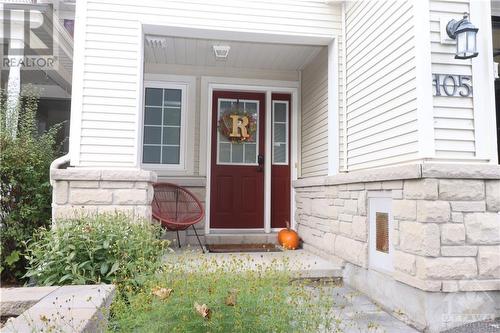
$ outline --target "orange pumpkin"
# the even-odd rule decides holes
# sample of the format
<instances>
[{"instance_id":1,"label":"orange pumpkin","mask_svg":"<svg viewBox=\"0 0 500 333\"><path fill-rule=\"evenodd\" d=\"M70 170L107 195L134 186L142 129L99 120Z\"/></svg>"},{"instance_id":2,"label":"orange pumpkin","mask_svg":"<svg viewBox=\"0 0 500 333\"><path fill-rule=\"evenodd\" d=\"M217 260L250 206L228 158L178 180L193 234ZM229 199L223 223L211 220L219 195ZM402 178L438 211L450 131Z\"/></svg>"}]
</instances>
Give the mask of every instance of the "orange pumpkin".
<instances>
[{"instance_id":1,"label":"orange pumpkin","mask_svg":"<svg viewBox=\"0 0 500 333\"><path fill-rule=\"evenodd\" d=\"M286 249L291 250L295 250L299 245L299 237L297 233L297 232L290 228L290 224L287 220L286 223L287 227L286 228L279 231L278 236L278 243Z\"/></svg>"}]
</instances>

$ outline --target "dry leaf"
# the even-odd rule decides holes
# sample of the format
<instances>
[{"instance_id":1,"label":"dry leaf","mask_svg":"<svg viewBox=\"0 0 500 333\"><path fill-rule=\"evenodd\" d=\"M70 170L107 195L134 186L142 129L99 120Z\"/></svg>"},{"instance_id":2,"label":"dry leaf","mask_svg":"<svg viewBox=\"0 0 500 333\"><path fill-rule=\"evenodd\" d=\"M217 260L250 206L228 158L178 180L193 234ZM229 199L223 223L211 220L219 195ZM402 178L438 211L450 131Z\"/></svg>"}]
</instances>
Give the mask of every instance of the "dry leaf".
<instances>
[{"instance_id":1,"label":"dry leaf","mask_svg":"<svg viewBox=\"0 0 500 333\"><path fill-rule=\"evenodd\" d=\"M228 291L228 295L225 300L225 304L228 306L235 306L237 301L237 296L238 290L234 289L230 289L232 290Z\"/></svg>"},{"instance_id":2,"label":"dry leaf","mask_svg":"<svg viewBox=\"0 0 500 333\"><path fill-rule=\"evenodd\" d=\"M156 287L152 288L152 294L156 296L162 300L166 299L170 296L173 291L173 289L169 288Z\"/></svg>"},{"instance_id":3,"label":"dry leaf","mask_svg":"<svg viewBox=\"0 0 500 333\"><path fill-rule=\"evenodd\" d=\"M206 319L210 319L211 313L211 311L206 304L199 305L196 301L194 304L194 306L196 310L202 317Z\"/></svg>"}]
</instances>

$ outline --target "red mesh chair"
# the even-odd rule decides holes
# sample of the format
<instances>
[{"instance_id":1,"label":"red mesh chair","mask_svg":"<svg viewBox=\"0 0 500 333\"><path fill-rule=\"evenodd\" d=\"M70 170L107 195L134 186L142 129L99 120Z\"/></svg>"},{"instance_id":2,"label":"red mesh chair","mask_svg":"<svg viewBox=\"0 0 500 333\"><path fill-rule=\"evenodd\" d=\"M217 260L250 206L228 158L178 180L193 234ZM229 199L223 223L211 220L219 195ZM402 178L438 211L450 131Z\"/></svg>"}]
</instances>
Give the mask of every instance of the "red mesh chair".
<instances>
[{"instance_id":1,"label":"red mesh chair","mask_svg":"<svg viewBox=\"0 0 500 333\"><path fill-rule=\"evenodd\" d=\"M152 214L155 219L159 221L164 228L171 231L176 231L179 248L181 247L179 236L179 231L185 230L192 226L202 251L205 252L194 225L202 220L204 216L204 209L200 202L191 192L186 189L170 183L157 183L153 185L154 187L154 196L152 204Z\"/></svg>"}]
</instances>

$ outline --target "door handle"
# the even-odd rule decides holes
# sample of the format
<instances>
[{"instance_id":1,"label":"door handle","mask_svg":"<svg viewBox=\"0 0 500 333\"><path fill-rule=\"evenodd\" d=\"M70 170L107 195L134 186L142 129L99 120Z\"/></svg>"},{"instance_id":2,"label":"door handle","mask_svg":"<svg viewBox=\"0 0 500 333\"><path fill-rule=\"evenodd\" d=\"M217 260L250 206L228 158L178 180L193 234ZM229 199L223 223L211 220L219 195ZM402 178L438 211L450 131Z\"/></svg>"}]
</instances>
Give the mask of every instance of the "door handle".
<instances>
[{"instance_id":1,"label":"door handle","mask_svg":"<svg viewBox=\"0 0 500 333\"><path fill-rule=\"evenodd\" d=\"M258 155L258 163L261 167L264 163L264 156L262 155Z\"/></svg>"},{"instance_id":2,"label":"door handle","mask_svg":"<svg viewBox=\"0 0 500 333\"><path fill-rule=\"evenodd\" d=\"M264 157L263 155L258 155L258 160L257 158L258 166L257 171L260 172L262 172L263 171Z\"/></svg>"}]
</instances>

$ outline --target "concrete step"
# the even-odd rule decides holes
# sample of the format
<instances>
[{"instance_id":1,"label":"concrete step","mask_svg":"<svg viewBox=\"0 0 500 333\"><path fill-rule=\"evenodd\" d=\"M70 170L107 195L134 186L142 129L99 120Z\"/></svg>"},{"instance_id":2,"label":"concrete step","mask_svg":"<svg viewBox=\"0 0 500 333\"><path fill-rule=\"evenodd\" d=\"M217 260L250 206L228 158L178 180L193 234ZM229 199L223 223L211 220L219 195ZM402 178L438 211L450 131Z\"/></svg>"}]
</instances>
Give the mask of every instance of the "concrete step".
<instances>
[{"instance_id":1,"label":"concrete step","mask_svg":"<svg viewBox=\"0 0 500 333\"><path fill-rule=\"evenodd\" d=\"M278 269L285 269L297 278L342 278L343 262L339 259L326 259L302 249L292 251L272 252L266 252L220 253L206 253L203 256L199 247L191 246L179 249L174 247L174 253L178 255L188 255L193 257L190 260L186 261L193 265L193 269L196 269L203 260L216 260L218 263L231 262L236 258L241 258L240 262L245 263L245 269L252 270L268 266L272 266ZM175 255L170 255L165 256L166 261L175 260Z\"/></svg>"},{"instance_id":2,"label":"concrete step","mask_svg":"<svg viewBox=\"0 0 500 333\"><path fill-rule=\"evenodd\" d=\"M277 244L277 233L271 233L267 234L210 234L204 236L205 244L257 244L266 243ZM188 236L190 244L194 244L193 240L196 242L196 238L192 240L192 236ZM199 237L202 241L203 243L203 238Z\"/></svg>"}]
</instances>

